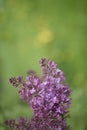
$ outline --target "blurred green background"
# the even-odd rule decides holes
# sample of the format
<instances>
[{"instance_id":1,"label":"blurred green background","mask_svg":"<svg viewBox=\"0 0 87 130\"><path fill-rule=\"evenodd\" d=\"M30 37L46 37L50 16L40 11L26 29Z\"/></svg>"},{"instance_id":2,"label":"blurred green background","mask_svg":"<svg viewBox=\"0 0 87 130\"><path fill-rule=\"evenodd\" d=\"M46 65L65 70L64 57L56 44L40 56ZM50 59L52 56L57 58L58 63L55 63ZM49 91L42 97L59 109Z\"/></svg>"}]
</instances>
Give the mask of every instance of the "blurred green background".
<instances>
[{"instance_id":1,"label":"blurred green background","mask_svg":"<svg viewBox=\"0 0 87 130\"><path fill-rule=\"evenodd\" d=\"M39 73L41 73L40 67L38 63L38 60L43 57L49 58L57 63L58 63L59 68L63 70L65 74L67 81L70 85L72 92L72 103L70 109L70 113L71 117L68 119L68 123L72 126L72 130L87 130L87 72L87 16L87 0L0 0L0 130L4 130L2 124L4 120L12 117L16 118L19 116L26 116L30 118L32 115L32 113L28 106L20 101L18 93L16 89L12 88L8 81L10 77L15 76L21 75L26 76L25 72L31 68L35 70Z\"/></svg>"}]
</instances>

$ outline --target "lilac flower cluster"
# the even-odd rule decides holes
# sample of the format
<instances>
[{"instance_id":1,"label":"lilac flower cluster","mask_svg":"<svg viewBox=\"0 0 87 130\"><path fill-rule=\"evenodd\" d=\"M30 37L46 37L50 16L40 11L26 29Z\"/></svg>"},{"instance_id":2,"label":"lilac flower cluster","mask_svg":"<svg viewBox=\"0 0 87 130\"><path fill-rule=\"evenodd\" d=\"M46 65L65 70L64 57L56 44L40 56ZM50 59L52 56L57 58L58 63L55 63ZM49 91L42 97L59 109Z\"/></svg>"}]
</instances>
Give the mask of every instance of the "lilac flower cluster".
<instances>
[{"instance_id":1,"label":"lilac flower cluster","mask_svg":"<svg viewBox=\"0 0 87 130\"><path fill-rule=\"evenodd\" d=\"M65 79L64 74L61 70L57 68L57 64L56 64L48 59L44 58L42 58L39 62L40 65L42 69L42 77L40 77L33 71L28 71L28 74L25 81L23 81L23 77L20 76L16 78L14 77L10 79L10 83L15 87L18 87L20 84L21 88L20 87L19 92L21 99L30 105L33 111L33 116L31 120L28 120L24 118L19 118L17 122L16 121L12 119L7 121L5 121L5 124L11 128L13 130L53 130L67 130L70 128L67 126L66 119L71 99L70 98L70 90L68 86L64 84Z\"/></svg>"}]
</instances>

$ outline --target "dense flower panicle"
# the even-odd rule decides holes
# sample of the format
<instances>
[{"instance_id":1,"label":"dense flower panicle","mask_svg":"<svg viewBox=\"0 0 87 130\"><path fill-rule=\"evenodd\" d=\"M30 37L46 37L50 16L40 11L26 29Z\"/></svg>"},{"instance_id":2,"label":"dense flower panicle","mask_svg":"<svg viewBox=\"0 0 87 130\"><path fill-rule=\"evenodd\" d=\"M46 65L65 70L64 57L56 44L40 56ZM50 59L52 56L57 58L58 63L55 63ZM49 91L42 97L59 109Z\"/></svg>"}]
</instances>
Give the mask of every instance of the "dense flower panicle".
<instances>
[{"instance_id":1,"label":"dense flower panicle","mask_svg":"<svg viewBox=\"0 0 87 130\"><path fill-rule=\"evenodd\" d=\"M39 62L42 69L42 77L38 77L36 73L33 71L28 71L27 76L25 81L23 81L23 78L19 76L20 77L15 78L15 77L10 79L10 83L15 87L21 85L21 87L19 90L19 92L21 99L28 103L31 107L33 111L34 114L31 120L30 121L26 120L27 121L23 120L24 122L24 126L21 119L20 121L19 119L18 124L12 123L4 123L11 128L11 125L15 127L19 126L21 127L16 129L21 130L24 128L24 130L63 130L68 130L68 128L65 117L68 112L69 107L71 99L70 98L70 93L71 93L69 88L68 85L64 84L65 77L63 72L59 69L57 68L57 64L56 64L48 59L44 58L42 58ZM10 122L12 121L7 121ZM15 125L12 125L13 124Z\"/></svg>"}]
</instances>

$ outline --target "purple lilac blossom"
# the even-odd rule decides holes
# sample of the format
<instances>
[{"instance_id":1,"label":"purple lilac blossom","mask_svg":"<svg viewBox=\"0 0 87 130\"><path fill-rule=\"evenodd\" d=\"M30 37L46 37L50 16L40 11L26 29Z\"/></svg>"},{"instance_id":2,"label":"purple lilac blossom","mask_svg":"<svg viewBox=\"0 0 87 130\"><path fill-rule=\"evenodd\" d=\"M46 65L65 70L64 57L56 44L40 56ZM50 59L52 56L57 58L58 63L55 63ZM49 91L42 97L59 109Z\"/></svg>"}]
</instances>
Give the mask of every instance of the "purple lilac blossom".
<instances>
[{"instance_id":1,"label":"purple lilac blossom","mask_svg":"<svg viewBox=\"0 0 87 130\"><path fill-rule=\"evenodd\" d=\"M69 110L70 100L71 102L70 96L71 90L70 92L69 86L64 83L65 79L64 72L57 68L57 64L50 60L45 58L42 58L39 62L40 65L42 69L42 76L40 77L33 71L28 71L27 76L25 81L23 81L23 77L20 76L16 78L14 77L10 78L10 82L14 87L18 87L20 84L21 88L19 90L19 94L21 99L31 106L33 112L33 116L31 120L30 120L23 118L19 118L17 122L13 119L11 120L5 121L5 125L9 126L11 128L9 129L18 130L42 130L67 130L70 128L67 126L66 119L66 115L68 114Z\"/></svg>"}]
</instances>

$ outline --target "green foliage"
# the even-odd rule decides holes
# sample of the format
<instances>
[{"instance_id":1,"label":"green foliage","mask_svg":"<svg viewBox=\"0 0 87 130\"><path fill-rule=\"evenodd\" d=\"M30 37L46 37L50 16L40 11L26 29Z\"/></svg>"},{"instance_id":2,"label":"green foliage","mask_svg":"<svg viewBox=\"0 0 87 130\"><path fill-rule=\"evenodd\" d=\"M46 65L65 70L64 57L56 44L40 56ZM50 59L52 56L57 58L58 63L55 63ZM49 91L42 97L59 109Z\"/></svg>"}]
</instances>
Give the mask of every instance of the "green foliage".
<instances>
[{"instance_id":1,"label":"green foliage","mask_svg":"<svg viewBox=\"0 0 87 130\"><path fill-rule=\"evenodd\" d=\"M87 38L87 29L86 31L87 25L87 13L86 0L67 0L65 1L57 0L8 0L1 0L0 3L0 100L0 126L4 120L12 117L16 118L17 116L22 115L31 116L31 112L25 104L20 102L20 100L16 90L13 89L9 83L8 80L11 76L24 75L27 70L32 68L37 70L40 75L40 68L37 62L41 57L46 57L51 59L58 63L61 69L64 70L66 76L72 90L72 102L70 111L71 115L68 122L72 125L72 130L87 130L87 107L86 103L87 97L86 95L87 91L87 62L86 57L87 59L87 42L86 44ZM4 130L4 128L1 129Z\"/></svg>"}]
</instances>

